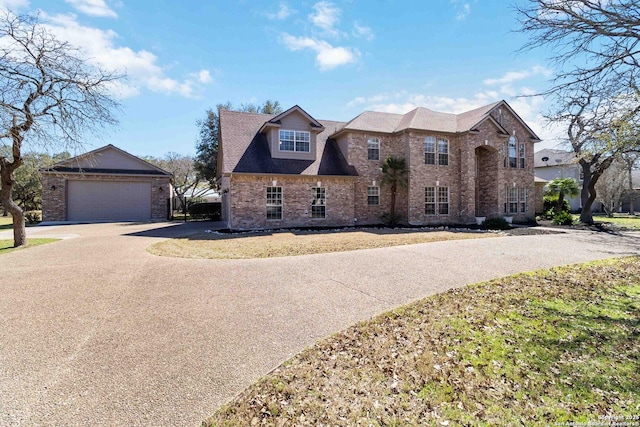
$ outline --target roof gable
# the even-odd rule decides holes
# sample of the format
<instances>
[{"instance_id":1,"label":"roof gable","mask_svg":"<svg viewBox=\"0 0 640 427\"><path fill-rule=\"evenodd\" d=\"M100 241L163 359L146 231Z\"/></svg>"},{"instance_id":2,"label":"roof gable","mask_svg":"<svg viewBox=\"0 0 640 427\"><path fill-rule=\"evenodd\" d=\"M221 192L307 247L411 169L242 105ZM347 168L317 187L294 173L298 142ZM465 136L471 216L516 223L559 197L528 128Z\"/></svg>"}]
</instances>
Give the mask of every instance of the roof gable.
<instances>
[{"instance_id":1,"label":"roof gable","mask_svg":"<svg viewBox=\"0 0 640 427\"><path fill-rule=\"evenodd\" d=\"M313 129L320 131L324 130L324 126L318 121L310 115L298 105L294 105L294 106L283 112L279 114L274 116L270 119L266 121L264 125L260 128L259 132L262 132L266 127L275 126L279 127L283 119L292 114L296 113L302 115L309 122L309 126Z\"/></svg>"},{"instance_id":2,"label":"roof gable","mask_svg":"<svg viewBox=\"0 0 640 427\"><path fill-rule=\"evenodd\" d=\"M100 173L106 173L109 171L118 171L122 172L131 171L135 171L139 173L172 176L170 173L122 150L110 144L108 145L72 158L57 163L50 168L50 170L59 171L76 171L80 172L85 171L100 171Z\"/></svg>"}]
</instances>

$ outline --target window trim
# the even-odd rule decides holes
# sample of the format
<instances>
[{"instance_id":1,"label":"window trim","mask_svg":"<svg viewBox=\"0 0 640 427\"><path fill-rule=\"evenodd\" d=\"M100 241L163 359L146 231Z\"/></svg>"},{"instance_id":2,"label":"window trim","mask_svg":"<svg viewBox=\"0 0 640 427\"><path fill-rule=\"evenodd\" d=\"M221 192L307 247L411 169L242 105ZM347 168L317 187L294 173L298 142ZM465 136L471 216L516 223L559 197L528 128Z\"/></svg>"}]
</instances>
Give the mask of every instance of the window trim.
<instances>
[{"instance_id":1,"label":"window trim","mask_svg":"<svg viewBox=\"0 0 640 427\"><path fill-rule=\"evenodd\" d=\"M427 216L449 216L451 212L450 206L451 202L450 197L450 187L445 185L441 186L438 185L434 186L425 186L425 201L424 214ZM443 195L447 197L442 198Z\"/></svg>"},{"instance_id":2,"label":"window trim","mask_svg":"<svg viewBox=\"0 0 640 427\"><path fill-rule=\"evenodd\" d=\"M311 133L308 131L295 130L283 129L279 129L279 144L278 149L280 152L301 153L310 153L311 149ZM293 150L284 149L282 148L283 144L282 141L284 140L289 142L293 142ZM289 132L293 133L293 139L283 139L282 134L284 132ZM299 150L297 145L306 143L307 150ZM302 138L299 138L299 136L306 136L306 139Z\"/></svg>"},{"instance_id":3,"label":"window trim","mask_svg":"<svg viewBox=\"0 0 640 427\"><path fill-rule=\"evenodd\" d=\"M266 219L269 221L275 221L283 219L283 190L282 186L266 186L266 198L265 202L266 212ZM279 218L269 217L270 213L270 208L279 208ZM269 192L275 190L276 194L276 203L270 203ZM273 195L271 199L273 201Z\"/></svg>"},{"instance_id":4,"label":"window trim","mask_svg":"<svg viewBox=\"0 0 640 427\"><path fill-rule=\"evenodd\" d=\"M367 189L367 205L370 206L379 206L380 204L380 187L378 186L368 186ZM371 203L372 197L375 197L377 201L376 203ZM370 190L375 189L375 194L372 194Z\"/></svg>"},{"instance_id":5,"label":"window trim","mask_svg":"<svg viewBox=\"0 0 640 427\"><path fill-rule=\"evenodd\" d=\"M312 219L326 219L326 187L312 187L312 192L311 215ZM316 213L314 212L314 208L321 208L322 216L316 216ZM316 203L319 199L320 203Z\"/></svg>"},{"instance_id":6,"label":"window trim","mask_svg":"<svg viewBox=\"0 0 640 427\"><path fill-rule=\"evenodd\" d=\"M523 169L525 168L526 164L526 149L524 141L523 143L520 143L519 148L519 167Z\"/></svg>"},{"instance_id":7,"label":"window trim","mask_svg":"<svg viewBox=\"0 0 640 427\"><path fill-rule=\"evenodd\" d=\"M380 148L381 146L379 137L371 137L367 139L367 159L375 161L380 160ZM371 155L376 152L375 156Z\"/></svg>"},{"instance_id":8,"label":"window trim","mask_svg":"<svg viewBox=\"0 0 640 427\"><path fill-rule=\"evenodd\" d=\"M424 159L424 164L428 165L449 166L450 162L450 139L442 136L429 135L424 137L423 143Z\"/></svg>"},{"instance_id":9,"label":"window trim","mask_svg":"<svg viewBox=\"0 0 640 427\"><path fill-rule=\"evenodd\" d=\"M513 135L511 135L507 143L508 151L509 152L505 153L508 159L507 165L511 168L518 168L518 142L517 138Z\"/></svg>"}]
</instances>

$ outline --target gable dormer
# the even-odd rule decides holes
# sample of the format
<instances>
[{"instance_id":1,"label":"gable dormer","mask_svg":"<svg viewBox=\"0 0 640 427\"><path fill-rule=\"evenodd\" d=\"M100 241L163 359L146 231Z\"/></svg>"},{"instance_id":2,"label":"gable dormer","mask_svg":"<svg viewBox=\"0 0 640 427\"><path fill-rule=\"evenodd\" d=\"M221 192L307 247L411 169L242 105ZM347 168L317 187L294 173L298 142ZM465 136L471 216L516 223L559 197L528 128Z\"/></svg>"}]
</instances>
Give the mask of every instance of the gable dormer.
<instances>
[{"instance_id":1,"label":"gable dormer","mask_svg":"<svg viewBox=\"0 0 640 427\"><path fill-rule=\"evenodd\" d=\"M324 126L297 105L296 105L264 123L258 133L264 133L268 142L272 158L306 160L316 161L317 135L324 130Z\"/></svg>"}]
</instances>

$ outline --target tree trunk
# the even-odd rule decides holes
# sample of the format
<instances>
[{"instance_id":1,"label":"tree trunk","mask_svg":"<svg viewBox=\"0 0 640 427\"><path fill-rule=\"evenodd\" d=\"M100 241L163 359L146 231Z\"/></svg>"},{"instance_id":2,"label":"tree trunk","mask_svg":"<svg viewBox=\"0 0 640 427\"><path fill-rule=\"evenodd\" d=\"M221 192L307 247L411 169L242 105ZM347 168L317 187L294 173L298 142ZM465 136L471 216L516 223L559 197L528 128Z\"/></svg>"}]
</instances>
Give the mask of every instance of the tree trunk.
<instances>
[{"instance_id":1,"label":"tree trunk","mask_svg":"<svg viewBox=\"0 0 640 427\"><path fill-rule=\"evenodd\" d=\"M583 170L583 183L581 191L581 201L582 207L580 217L580 222L587 224L593 224L593 219L591 209L596 196L595 191L595 182L591 185L592 181L592 177L590 168L590 164L582 160L581 159L580 164ZM593 192L589 191L593 186Z\"/></svg>"},{"instance_id":2,"label":"tree trunk","mask_svg":"<svg viewBox=\"0 0 640 427\"><path fill-rule=\"evenodd\" d=\"M564 211L564 192L561 188L559 191L557 204L556 213L558 214Z\"/></svg>"},{"instance_id":3,"label":"tree trunk","mask_svg":"<svg viewBox=\"0 0 640 427\"><path fill-rule=\"evenodd\" d=\"M628 213L631 217L631 215L635 215L634 206L634 196L635 196L634 192L632 176L633 164L630 164L628 170L628 181L629 185L628 189L629 193L629 211Z\"/></svg>"},{"instance_id":4,"label":"tree trunk","mask_svg":"<svg viewBox=\"0 0 640 427\"><path fill-rule=\"evenodd\" d=\"M26 233L26 229L23 210L12 200L13 179L12 174L7 168L3 168L0 178L1 182L0 198L0 202L5 209L11 213L13 221L14 247L19 247L27 244Z\"/></svg>"},{"instance_id":5,"label":"tree trunk","mask_svg":"<svg viewBox=\"0 0 640 427\"><path fill-rule=\"evenodd\" d=\"M390 213L391 221L395 226L395 212L397 185L394 183L391 188L391 202Z\"/></svg>"}]
</instances>

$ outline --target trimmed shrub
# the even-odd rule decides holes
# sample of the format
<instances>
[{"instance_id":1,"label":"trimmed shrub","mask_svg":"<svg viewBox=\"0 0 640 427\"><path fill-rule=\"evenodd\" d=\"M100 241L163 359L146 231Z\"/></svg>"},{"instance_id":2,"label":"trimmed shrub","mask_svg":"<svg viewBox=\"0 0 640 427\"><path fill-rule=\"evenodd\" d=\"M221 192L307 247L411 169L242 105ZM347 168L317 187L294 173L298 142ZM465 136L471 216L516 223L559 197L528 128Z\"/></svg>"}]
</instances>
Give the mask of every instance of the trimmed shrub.
<instances>
[{"instance_id":1,"label":"trimmed shrub","mask_svg":"<svg viewBox=\"0 0 640 427\"><path fill-rule=\"evenodd\" d=\"M484 221L482 225L483 228L489 230L507 230L512 228L510 224L502 217L497 217L493 218L490 218Z\"/></svg>"},{"instance_id":2,"label":"trimmed shrub","mask_svg":"<svg viewBox=\"0 0 640 427\"><path fill-rule=\"evenodd\" d=\"M552 223L558 225L572 225L574 221L573 216L568 212L561 212L553 217Z\"/></svg>"},{"instance_id":3,"label":"trimmed shrub","mask_svg":"<svg viewBox=\"0 0 640 427\"><path fill-rule=\"evenodd\" d=\"M563 204L563 208L561 212L557 212L558 195L545 195L543 198L543 217L546 219L552 219L560 213L564 212L569 213L570 211L570 207L569 202L565 199Z\"/></svg>"},{"instance_id":4,"label":"trimmed shrub","mask_svg":"<svg viewBox=\"0 0 640 427\"><path fill-rule=\"evenodd\" d=\"M208 202L206 203L197 203L192 205L188 207L188 212L191 217L195 219L203 219L215 221L219 221L221 218L221 202Z\"/></svg>"},{"instance_id":5,"label":"trimmed shrub","mask_svg":"<svg viewBox=\"0 0 640 427\"><path fill-rule=\"evenodd\" d=\"M24 216L25 218L25 222L28 224L35 224L41 222L40 215L38 212L33 211L31 212L26 212Z\"/></svg>"}]
</instances>

